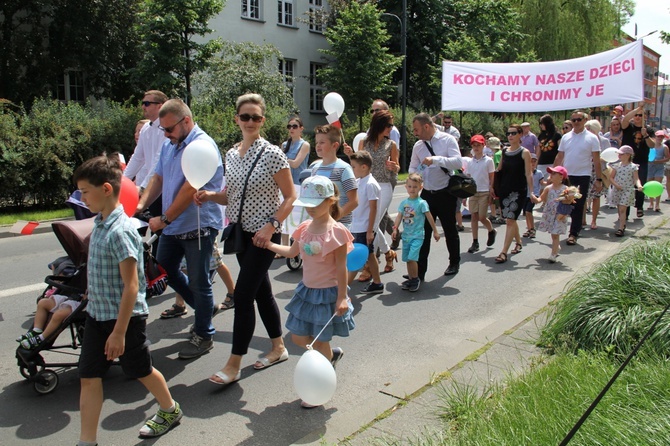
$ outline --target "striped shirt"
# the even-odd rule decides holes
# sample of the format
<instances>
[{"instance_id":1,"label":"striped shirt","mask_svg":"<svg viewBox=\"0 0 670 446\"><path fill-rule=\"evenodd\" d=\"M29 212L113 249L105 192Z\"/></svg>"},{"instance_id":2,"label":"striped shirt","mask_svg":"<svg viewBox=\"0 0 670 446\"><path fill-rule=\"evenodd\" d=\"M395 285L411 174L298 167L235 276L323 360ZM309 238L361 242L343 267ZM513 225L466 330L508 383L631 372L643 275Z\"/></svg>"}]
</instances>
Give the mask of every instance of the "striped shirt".
<instances>
[{"instance_id":1,"label":"striped shirt","mask_svg":"<svg viewBox=\"0 0 670 446\"><path fill-rule=\"evenodd\" d=\"M312 172L312 176L319 175L328 177L338 189L340 194L340 198L339 203L342 208L348 201L347 192L351 190L357 190L358 186L351 166L338 158L334 163L328 165L324 165L322 160L317 161L311 166ZM346 225L350 225L352 221L352 214L350 213L340 218L339 222Z\"/></svg>"},{"instance_id":2,"label":"striped shirt","mask_svg":"<svg viewBox=\"0 0 670 446\"><path fill-rule=\"evenodd\" d=\"M148 307L145 299L146 287L143 262L143 248L141 238L131 221L125 214L122 206L118 206L104 221L100 213L95 218L94 226L90 240L87 269L88 273L88 301L87 311L96 321L104 321L117 319L124 286L121 276L119 264L128 258L134 258L137 262L137 272L139 280L139 289L133 311L133 316L144 315L148 314Z\"/></svg>"}]
</instances>

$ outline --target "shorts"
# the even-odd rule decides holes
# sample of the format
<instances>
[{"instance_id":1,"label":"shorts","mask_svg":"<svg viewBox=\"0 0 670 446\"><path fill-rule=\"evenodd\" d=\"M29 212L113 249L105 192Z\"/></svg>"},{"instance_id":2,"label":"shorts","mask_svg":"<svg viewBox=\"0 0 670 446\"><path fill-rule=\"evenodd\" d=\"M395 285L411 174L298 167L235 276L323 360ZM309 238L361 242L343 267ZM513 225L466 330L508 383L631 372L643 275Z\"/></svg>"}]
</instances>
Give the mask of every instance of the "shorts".
<instances>
[{"instance_id":1,"label":"shorts","mask_svg":"<svg viewBox=\"0 0 670 446\"><path fill-rule=\"evenodd\" d=\"M113 362L108 361L104 352L107 340L114 328L117 320L97 321L87 314L79 364L79 378L102 378ZM136 316L130 318L125 337L125 352L119 359L122 369L127 376L133 378L142 378L148 376L153 370L149 344L146 337L146 316Z\"/></svg>"},{"instance_id":2,"label":"shorts","mask_svg":"<svg viewBox=\"0 0 670 446\"><path fill-rule=\"evenodd\" d=\"M532 213L533 209L534 209L535 203L532 202L531 198L527 197L525 203L524 201L524 206L523 208L525 214L527 212Z\"/></svg>"},{"instance_id":3,"label":"shorts","mask_svg":"<svg viewBox=\"0 0 670 446\"><path fill-rule=\"evenodd\" d=\"M664 164L660 164L650 163L649 162L648 167L647 179L656 178L662 178L664 175L664 171L666 168Z\"/></svg>"},{"instance_id":4,"label":"shorts","mask_svg":"<svg viewBox=\"0 0 670 446\"><path fill-rule=\"evenodd\" d=\"M419 258L419 254L424 240L415 238L409 239L402 238L402 261L405 262L411 261L418 262Z\"/></svg>"},{"instance_id":5,"label":"shorts","mask_svg":"<svg viewBox=\"0 0 670 446\"><path fill-rule=\"evenodd\" d=\"M353 243L357 243L362 244L367 246L370 254L374 253L374 240L373 238L373 243L368 244L367 241L367 233L351 233L354 238ZM376 237L376 232L375 234L375 239Z\"/></svg>"},{"instance_id":6,"label":"shorts","mask_svg":"<svg viewBox=\"0 0 670 446\"><path fill-rule=\"evenodd\" d=\"M469 198L468 206L471 214L477 213L481 216L486 216L488 212L489 199L490 195L489 192L477 192L475 195Z\"/></svg>"},{"instance_id":7,"label":"shorts","mask_svg":"<svg viewBox=\"0 0 670 446\"><path fill-rule=\"evenodd\" d=\"M55 305L50 311L50 313L54 313L60 309L65 307L69 307L71 312L74 312L79 306L81 302L76 300L71 299L66 296L57 294L53 294L53 295L49 297L55 301Z\"/></svg>"}]
</instances>

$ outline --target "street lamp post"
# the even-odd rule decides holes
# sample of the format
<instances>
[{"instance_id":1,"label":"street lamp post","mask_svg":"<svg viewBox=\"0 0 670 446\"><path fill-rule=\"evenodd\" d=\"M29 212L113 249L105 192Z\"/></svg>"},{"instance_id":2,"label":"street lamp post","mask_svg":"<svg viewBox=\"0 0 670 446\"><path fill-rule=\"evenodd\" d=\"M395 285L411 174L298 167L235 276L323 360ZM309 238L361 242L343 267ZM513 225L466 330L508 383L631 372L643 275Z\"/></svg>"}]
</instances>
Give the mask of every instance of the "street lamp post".
<instances>
[{"instance_id":1,"label":"street lamp post","mask_svg":"<svg viewBox=\"0 0 670 446\"><path fill-rule=\"evenodd\" d=\"M382 13L381 15L391 16L396 18L400 22L401 36L401 53L403 57L402 66L402 75L401 118L400 140L401 166L403 171L407 171L407 156L406 117L407 95L407 52L406 48L407 30L407 0L402 0L402 19L396 15L391 13Z\"/></svg>"}]
</instances>

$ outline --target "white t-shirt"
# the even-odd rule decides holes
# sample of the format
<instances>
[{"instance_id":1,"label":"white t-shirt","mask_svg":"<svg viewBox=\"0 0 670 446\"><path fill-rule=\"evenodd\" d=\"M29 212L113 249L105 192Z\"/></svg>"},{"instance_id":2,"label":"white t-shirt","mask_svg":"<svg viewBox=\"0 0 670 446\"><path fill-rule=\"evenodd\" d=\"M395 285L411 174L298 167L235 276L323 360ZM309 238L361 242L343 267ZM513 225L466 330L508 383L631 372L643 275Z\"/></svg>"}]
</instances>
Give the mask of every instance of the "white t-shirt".
<instances>
[{"instance_id":1,"label":"white t-shirt","mask_svg":"<svg viewBox=\"0 0 670 446\"><path fill-rule=\"evenodd\" d=\"M351 233L367 233L370 214L370 201L375 201L379 202L381 192L381 188L376 180L369 174L366 176L356 180L358 185L358 206L352 212L352 222L350 228ZM381 218L379 206L378 208L374 227L376 227Z\"/></svg>"},{"instance_id":2,"label":"white t-shirt","mask_svg":"<svg viewBox=\"0 0 670 446\"><path fill-rule=\"evenodd\" d=\"M592 152L600 152L600 142L597 136L585 129L579 133L569 132L561 138L558 150L560 152L564 152L563 165L571 176L591 176Z\"/></svg>"},{"instance_id":3,"label":"white t-shirt","mask_svg":"<svg viewBox=\"0 0 670 446\"><path fill-rule=\"evenodd\" d=\"M489 174L495 171L494 160L487 156L483 156L479 159L462 157L465 173L466 173L475 180L477 187L477 192L488 192L490 188Z\"/></svg>"}]
</instances>

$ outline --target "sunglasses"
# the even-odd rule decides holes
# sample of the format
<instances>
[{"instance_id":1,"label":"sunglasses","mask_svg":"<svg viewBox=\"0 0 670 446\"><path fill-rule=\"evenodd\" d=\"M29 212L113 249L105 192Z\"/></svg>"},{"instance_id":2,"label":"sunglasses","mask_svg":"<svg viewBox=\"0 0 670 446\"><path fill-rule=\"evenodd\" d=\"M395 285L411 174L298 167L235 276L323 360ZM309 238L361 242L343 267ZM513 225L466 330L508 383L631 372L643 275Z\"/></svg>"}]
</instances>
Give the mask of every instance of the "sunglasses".
<instances>
[{"instance_id":1,"label":"sunglasses","mask_svg":"<svg viewBox=\"0 0 670 446\"><path fill-rule=\"evenodd\" d=\"M370 113L373 114L377 112L383 110L381 109L372 109L371 108Z\"/></svg>"},{"instance_id":2,"label":"sunglasses","mask_svg":"<svg viewBox=\"0 0 670 446\"><path fill-rule=\"evenodd\" d=\"M147 107L148 107L153 104L161 104L160 102L150 101L142 101L141 104L142 106Z\"/></svg>"},{"instance_id":3,"label":"sunglasses","mask_svg":"<svg viewBox=\"0 0 670 446\"><path fill-rule=\"evenodd\" d=\"M258 115L251 115L246 113L244 114L239 114L237 115L240 120L244 122L248 122L249 120L253 120L253 122L258 123L259 123L263 120L264 116Z\"/></svg>"},{"instance_id":4,"label":"sunglasses","mask_svg":"<svg viewBox=\"0 0 670 446\"><path fill-rule=\"evenodd\" d=\"M644 115L642 114L635 114L635 117L641 117Z\"/></svg>"},{"instance_id":5,"label":"sunglasses","mask_svg":"<svg viewBox=\"0 0 670 446\"><path fill-rule=\"evenodd\" d=\"M298 129L299 127L299 125L297 124L289 124L285 127L290 130L293 129ZM255 121L258 122L260 121Z\"/></svg>"},{"instance_id":6,"label":"sunglasses","mask_svg":"<svg viewBox=\"0 0 670 446\"><path fill-rule=\"evenodd\" d=\"M561 129L565 130L569 130L572 128L568 126L565 126Z\"/></svg>"},{"instance_id":7,"label":"sunglasses","mask_svg":"<svg viewBox=\"0 0 670 446\"><path fill-rule=\"evenodd\" d=\"M173 125L169 127L163 127L159 126L158 129L166 133L172 133L173 131L176 127L179 124L184 120L186 116L183 116L178 122Z\"/></svg>"},{"instance_id":8,"label":"sunglasses","mask_svg":"<svg viewBox=\"0 0 670 446\"><path fill-rule=\"evenodd\" d=\"M511 136L518 135L518 132L514 131L516 132L506 132L506 136Z\"/></svg>"},{"instance_id":9,"label":"sunglasses","mask_svg":"<svg viewBox=\"0 0 670 446\"><path fill-rule=\"evenodd\" d=\"M446 121L445 120L444 125L452 125L452 122L450 121Z\"/></svg>"},{"instance_id":10,"label":"sunglasses","mask_svg":"<svg viewBox=\"0 0 670 446\"><path fill-rule=\"evenodd\" d=\"M579 122L583 121L583 118L573 118L570 120L574 123L575 122Z\"/></svg>"}]
</instances>

